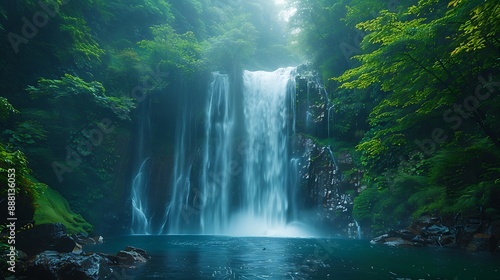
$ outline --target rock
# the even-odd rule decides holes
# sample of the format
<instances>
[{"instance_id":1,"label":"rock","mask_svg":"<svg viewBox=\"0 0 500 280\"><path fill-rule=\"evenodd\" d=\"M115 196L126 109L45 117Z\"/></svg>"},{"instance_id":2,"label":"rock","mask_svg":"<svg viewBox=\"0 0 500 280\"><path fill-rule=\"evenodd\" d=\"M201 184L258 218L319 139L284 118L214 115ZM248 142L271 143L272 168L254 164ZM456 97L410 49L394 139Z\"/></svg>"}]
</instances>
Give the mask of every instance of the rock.
<instances>
[{"instance_id":1,"label":"rock","mask_svg":"<svg viewBox=\"0 0 500 280\"><path fill-rule=\"evenodd\" d=\"M117 257L120 264L131 265L137 263L145 263L147 260L138 253L133 251L121 251L117 253L116 257Z\"/></svg>"},{"instance_id":2,"label":"rock","mask_svg":"<svg viewBox=\"0 0 500 280\"><path fill-rule=\"evenodd\" d=\"M398 237L403 239L406 240L410 241L416 237L416 234L415 234L408 230L401 230L397 231L393 231L389 234L392 236Z\"/></svg>"},{"instance_id":3,"label":"rock","mask_svg":"<svg viewBox=\"0 0 500 280\"><path fill-rule=\"evenodd\" d=\"M149 254L143 249L130 246L127 246L124 251L133 252L131 251L136 252L146 259L150 259L151 258Z\"/></svg>"},{"instance_id":4,"label":"rock","mask_svg":"<svg viewBox=\"0 0 500 280\"><path fill-rule=\"evenodd\" d=\"M83 249L81 245L77 243L72 252L72 253L76 254L80 254L83 253Z\"/></svg>"},{"instance_id":5,"label":"rock","mask_svg":"<svg viewBox=\"0 0 500 280\"><path fill-rule=\"evenodd\" d=\"M478 231L478 227L476 226L464 226L461 231L458 239L459 243L459 246L462 248L466 248L471 241L472 241L473 237L477 232Z\"/></svg>"},{"instance_id":6,"label":"rock","mask_svg":"<svg viewBox=\"0 0 500 280\"><path fill-rule=\"evenodd\" d=\"M450 234L446 234L446 235L441 236L440 241L441 246L453 246L455 244L455 240L454 236Z\"/></svg>"},{"instance_id":7,"label":"rock","mask_svg":"<svg viewBox=\"0 0 500 280\"><path fill-rule=\"evenodd\" d=\"M372 244L382 244L384 243L386 238L389 238L389 234L385 234L374 238L369 242Z\"/></svg>"},{"instance_id":8,"label":"rock","mask_svg":"<svg viewBox=\"0 0 500 280\"><path fill-rule=\"evenodd\" d=\"M99 253L92 253L86 254L80 251L80 254L70 253L61 253L53 251L46 251L36 255L22 265L16 279L42 280L49 279L59 280L74 279L81 279L85 280L94 279L107 279L112 276L115 267L128 268L135 264L144 263L150 258L149 254L142 249L129 246L115 255L110 255Z\"/></svg>"},{"instance_id":9,"label":"rock","mask_svg":"<svg viewBox=\"0 0 500 280\"><path fill-rule=\"evenodd\" d=\"M405 240L399 237L390 237L385 239L383 244L385 245L392 246L412 246L416 245L412 242L407 240Z\"/></svg>"},{"instance_id":10,"label":"rock","mask_svg":"<svg viewBox=\"0 0 500 280\"><path fill-rule=\"evenodd\" d=\"M21 269L17 276L20 279L41 280L50 279L58 280L75 279L89 280L92 279L102 279L112 274L112 271L108 265L109 261L103 257L97 254L82 255L78 255L70 253L60 253L53 251L45 251L37 255L22 265Z\"/></svg>"},{"instance_id":11,"label":"rock","mask_svg":"<svg viewBox=\"0 0 500 280\"><path fill-rule=\"evenodd\" d=\"M490 234L479 233L475 233L477 234L474 234L472 239L469 243L466 248L469 252L483 251L490 250L490 245L491 239L494 239L494 236Z\"/></svg>"},{"instance_id":12,"label":"rock","mask_svg":"<svg viewBox=\"0 0 500 280\"><path fill-rule=\"evenodd\" d=\"M118 252L113 260L117 262L119 264L126 265L130 265L138 263L144 263L149 259L151 258L148 253L144 250L139 248L136 248L131 246L127 246L123 251Z\"/></svg>"},{"instance_id":13,"label":"rock","mask_svg":"<svg viewBox=\"0 0 500 280\"><path fill-rule=\"evenodd\" d=\"M72 236L72 237L77 243L82 245L93 244L102 244L103 242L103 238L102 236L98 236L90 237L86 234L82 233L79 233Z\"/></svg>"},{"instance_id":14,"label":"rock","mask_svg":"<svg viewBox=\"0 0 500 280\"><path fill-rule=\"evenodd\" d=\"M96 244L96 242L86 234L84 233L78 233L71 236L78 244L85 245L92 244Z\"/></svg>"},{"instance_id":15,"label":"rock","mask_svg":"<svg viewBox=\"0 0 500 280\"><path fill-rule=\"evenodd\" d=\"M498 252L499 246L499 242L498 238L494 235L492 235L489 241L489 250L491 254L495 254L497 250Z\"/></svg>"},{"instance_id":16,"label":"rock","mask_svg":"<svg viewBox=\"0 0 500 280\"><path fill-rule=\"evenodd\" d=\"M500 238L500 220L495 220L497 221L493 221L490 226L491 234L495 235L499 240Z\"/></svg>"},{"instance_id":17,"label":"rock","mask_svg":"<svg viewBox=\"0 0 500 280\"><path fill-rule=\"evenodd\" d=\"M429 236L432 235L441 235L450 233L450 231L448 227L440 225L433 225L429 227L425 227L421 229L422 234Z\"/></svg>"},{"instance_id":18,"label":"rock","mask_svg":"<svg viewBox=\"0 0 500 280\"><path fill-rule=\"evenodd\" d=\"M92 238L96 244L101 244L105 241L103 241L103 237L101 236L96 236Z\"/></svg>"},{"instance_id":19,"label":"rock","mask_svg":"<svg viewBox=\"0 0 500 280\"><path fill-rule=\"evenodd\" d=\"M370 243L373 244L383 244L389 246L421 246L421 244L407 240L404 239L400 237L389 234L385 234L371 240ZM391 232L394 233L396 232Z\"/></svg>"},{"instance_id":20,"label":"rock","mask_svg":"<svg viewBox=\"0 0 500 280\"><path fill-rule=\"evenodd\" d=\"M128 265L132 265L138 263L145 263L150 257L148 253L144 250L139 248L131 247L133 246L128 246L123 250L117 253L116 258L116 259L119 264Z\"/></svg>"},{"instance_id":21,"label":"rock","mask_svg":"<svg viewBox=\"0 0 500 280\"><path fill-rule=\"evenodd\" d=\"M411 241L415 243L421 244L424 245L428 243L427 239L426 241L422 236L418 235L416 235Z\"/></svg>"},{"instance_id":22,"label":"rock","mask_svg":"<svg viewBox=\"0 0 500 280\"><path fill-rule=\"evenodd\" d=\"M16 237L16 248L24 252L29 256L32 256L47 250L62 252L72 252L76 246L76 242L66 234L66 228L63 224L58 223L54 224L46 224L38 225L30 229L18 233Z\"/></svg>"}]
</instances>

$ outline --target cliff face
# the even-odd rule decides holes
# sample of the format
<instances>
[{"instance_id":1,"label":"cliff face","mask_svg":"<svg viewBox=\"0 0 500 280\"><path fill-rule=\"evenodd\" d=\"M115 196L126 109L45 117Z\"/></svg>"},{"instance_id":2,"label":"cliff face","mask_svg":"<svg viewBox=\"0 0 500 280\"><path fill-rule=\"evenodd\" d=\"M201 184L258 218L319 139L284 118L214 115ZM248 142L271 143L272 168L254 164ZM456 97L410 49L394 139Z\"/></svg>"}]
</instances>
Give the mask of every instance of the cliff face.
<instances>
[{"instance_id":1,"label":"cliff face","mask_svg":"<svg viewBox=\"0 0 500 280\"><path fill-rule=\"evenodd\" d=\"M299 159L298 174L299 178L300 204L302 209L311 214L315 227L321 229L326 235L353 238L359 238L361 233L359 228L352 215L353 203L354 199L363 188L360 181L363 175L363 171L356 168L352 148L342 147L331 138L329 127L332 125L333 117L330 111L333 107L328 98L328 94L319 81L317 74L305 67L299 67L299 74L297 78L297 132L292 145L294 157Z\"/></svg>"}]
</instances>

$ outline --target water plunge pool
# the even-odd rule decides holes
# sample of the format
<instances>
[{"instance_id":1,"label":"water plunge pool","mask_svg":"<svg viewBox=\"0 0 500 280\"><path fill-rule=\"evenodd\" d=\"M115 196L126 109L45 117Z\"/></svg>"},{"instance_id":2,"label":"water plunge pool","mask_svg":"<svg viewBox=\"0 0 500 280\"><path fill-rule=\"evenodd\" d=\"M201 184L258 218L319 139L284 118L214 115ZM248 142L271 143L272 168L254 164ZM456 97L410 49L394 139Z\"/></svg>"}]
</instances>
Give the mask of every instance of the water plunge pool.
<instances>
[{"instance_id":1,"label":"water plunge pool","mask_svg":"<svg viewBox=\"0 0 500 280\"><path fill-rule=\"evenodd\" d=\"M184 279L189 280L202 279L371 279L499 279L500 256L493 256L488 253L471 254L458 249L442 248L398 248L379 245L371 245L368 240L357 240L314 238L264 237L241 237L206 235L133 235L107 238L104 244L88 246L83 250L114 254L128 245L144 249L152 256L147 263L138 265L135 269L115 270L113 276L117 279Z\"/></svg>"}]
</instances>

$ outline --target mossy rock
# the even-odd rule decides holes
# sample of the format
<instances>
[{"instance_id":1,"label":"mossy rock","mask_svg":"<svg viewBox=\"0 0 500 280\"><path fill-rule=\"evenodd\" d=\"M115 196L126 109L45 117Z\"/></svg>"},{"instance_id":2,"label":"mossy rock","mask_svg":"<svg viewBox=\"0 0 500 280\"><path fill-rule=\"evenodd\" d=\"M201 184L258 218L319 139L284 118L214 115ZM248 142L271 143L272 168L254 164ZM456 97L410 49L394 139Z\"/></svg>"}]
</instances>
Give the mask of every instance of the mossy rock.
<instances>
[{"instance_id":1,"label":"mossy rock","mask_svg":"<svg viewBox=\"0 0 500 280\"><path fill-rule=\"evenodd\" d=\"M93 226L86 221L82 216L73 212L70 207L66 199L56 191L50 188L46 188L40 195L36 201L37 209L36 207L34 219L36 225L51 223L61 223L67 228L68 234L83 233L89 233L93 231Z\"/></svg>"}]
</instances>

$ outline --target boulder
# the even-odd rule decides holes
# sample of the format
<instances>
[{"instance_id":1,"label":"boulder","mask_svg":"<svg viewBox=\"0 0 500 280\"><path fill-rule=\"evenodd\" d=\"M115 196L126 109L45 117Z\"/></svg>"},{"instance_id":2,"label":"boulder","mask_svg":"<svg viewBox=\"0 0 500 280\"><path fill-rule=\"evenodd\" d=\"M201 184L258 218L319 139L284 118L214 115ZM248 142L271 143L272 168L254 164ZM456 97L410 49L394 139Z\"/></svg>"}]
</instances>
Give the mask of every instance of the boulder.
<instances>
[{"instance_id":1,"label":"boulder","mask_svg":"<svg viewBox=\"0 0 500 280\"><path fill-rule=\"evenodd\" d=\"M416 245L412 242L407 240L405 240L399 237L388 237L390 238L386 238L384 242L384 245L393 246L412 246Z\"/></svg>"},{"instance_id":2,"label":"boulder","mask_svg":"<svg viewBox=\"0 0 500 280\"><path fill-rule=\"evenodd\" d=\"M138 263L145 263L150 257L148 253L145 250L129 246L123 250L117 253L116 257L118 261L119 264L128 265L132 265Z\"/></svg>"},{"instance_id":3,"label":"boulder","mask_svg":"<svg viewBox=\"0 0 500 280\"><path fill-rule=\"evenodd\" d=\"M411 241L415 243L417 243L423 245L427 244L429 242L422 237L423 236L417 235L411 240Z\"/></svg>"},{"instance_id":4,"label":"boulder","mask_svg":"<svg viewBox=\"0 0 500 280\"><path fill-rule=\"evenodd\" d=\"M66 228L63 224L57 223L55 224L46 224L38 225L28 230L19 232L16 237L16 248L26 253L30 257L47 250L61 252L72 252L76 246L76 242L66 234Z\"/></svg>"},{"instance_id":5,"label":"boulder","mask_svg":"<svg viewBox=\"0 0 500 280\"><path fill-rule=\"evenodd\" d=\"M496 220L491 223L490 228L491 234L495 236L496 238L500 240L500 220Z\"/></svg>"},{"instance_id":6,"label":"boulder","mask_svg":"<svg viewBox=\"0 0 500 280\"><path fill-rule=\"evenodd\" d=\"M42 280L49 279L59 280L74 279L81 279L85 280L92 279L107 279L113 275L113 270L118 267L123 268L131 268L135 264L144 263L151 258L149 254L142 249L129 246L115 255L110 255L99 253L89 253L77 252L80 254L70 253L62 253L54 251L45 251L36 255L24 263L22 265L16 279Z\"/></svg>"},{"instance_id":7,"label":"boulder","mask_svg":"<svg viewBox=\"0 0 500 280\"><path fill-rule=\"evenodd\" d=\"M450 229L448 227L441 225L433 224L435 225L433 225L429 227L425 227L421 229L421 233L424 235L430 236L434 235L435 236L439 236L450 233Z\"/></svg>"},{"instance_id":8,"label":"boulder","mask_svg":"<svg viewBox=\"0 0 500 280\"><path fill-rule=\"evenodd\" d=\"M475 233L477 234L474 234L472 239L466 247L467 251L473 252L480 251L484 251L491 250L490 246L491 242L496 238L492 235L490 234L479 233Z\"/></svg>"},{"instance_id":9,"label":"boulder","mask_svg":"<svg viewBox=\"0 0 500 280\"><path fill-rule=\"evenodd\" d=\"M433 216L429 215L423 215L420 217L412 223L408 230L414 233L415 234L420 234L421 230L424 228L429 227L435 224L435 219Z\"/></svg>"},{"instance_id":10,"label":"boulder","mask_svg":"<svg viewBox=\"0 0 500 280\"><path fill-rule=\"evenodd\" d=\"M440 245L443 246L448 246L448 247L456 245L455 244L455 239L454 235L448 234L441 236L440 241Z\"/></svg>"},{"instance_id":11,"label":"boulder","mask_svg":"<svg viewBox=\"0 0 500 280\"><path fill-rule=\"evenodd\" d=\"M390 237L389 234L384 234L382 235L374 238L369 242L372 244L383 244L385 241L385 239Z\"/></svg>"},{"instance_id":12,"label":"boulder","mask_svg":"<svg viewBox=\"0 0 500 280\"><path fill-rule=\"evenodd\" d=\"M38 254L22 265L21 269L17 275L19 279L41 280L50 279L56 280L77 279L87 280L94 279L102 279L112 274L112 271L108 264L109 264L109 260L97 254L79 255L71 253L61 253L53 251L46 251Z\"/></svg>"},{"instance_id":13,"label":"boulder","mask_svg":"<svg viewBox=\"0 0 500 280\"><path fill-rule=\"evenodd\" d=\"M421 246L421 244L414 242L410 240L406 240L401 237L393 235L394 234L385 234L375 238L370 241L371 244L383 244L389 246ZM396 232L391 232L394 233Z\"/></svg>"},{"instance_id":14,"label":"boulder","mask_svg":"<svg viewBox=\"0 0 500 280\"><path fill-rule=\"evenodd\" d=\"M95 244L102 244L103 242L104 241L102 236L98 236L90 237L86 234L82 233L79 233L71 236L77 243L82 245Z\"/></svg>"},{"instance_id":15,"label":"boulder","mask_svg":"<svg viewBox=\"0 0 500 280\"><path fill-rule=\"evenodd\" d=\"M410 241L417 236L416 235L416 234L408 230L401 230L397 231L391 231L389 234L389 235L401 238L405 240L409 240Z\"/></svg>"},{"instance_id":16,"label":"boulder","mask_svg":"<svg viewBox=\"0 0 500 280\"><path fill-rule=\"evenodd\" d=\"M149 254L143 249L130 246L127 246L125 249L125 251L130 252L135 252L142 256L142 257L146 259L150 259L151 258Z\"/></svg>"}]
</instances>

